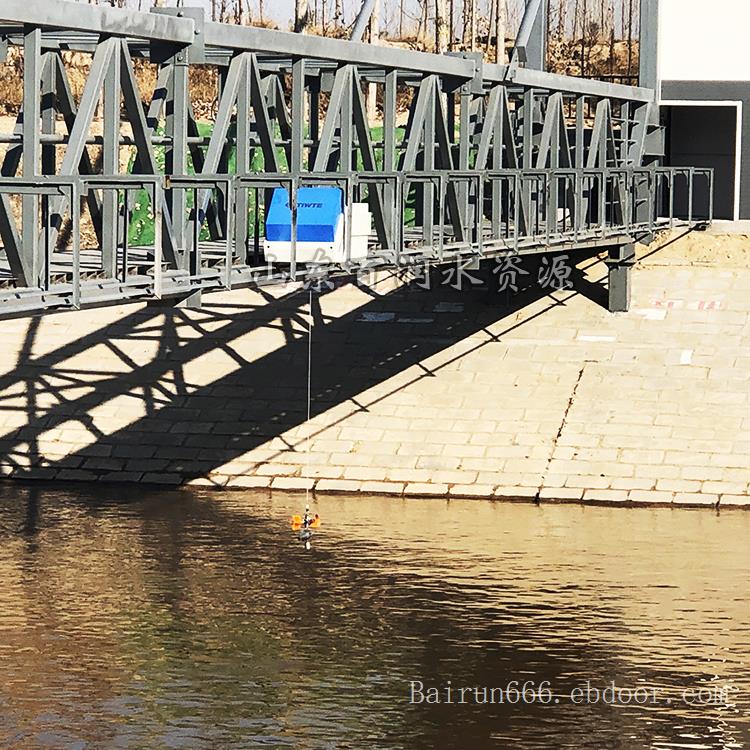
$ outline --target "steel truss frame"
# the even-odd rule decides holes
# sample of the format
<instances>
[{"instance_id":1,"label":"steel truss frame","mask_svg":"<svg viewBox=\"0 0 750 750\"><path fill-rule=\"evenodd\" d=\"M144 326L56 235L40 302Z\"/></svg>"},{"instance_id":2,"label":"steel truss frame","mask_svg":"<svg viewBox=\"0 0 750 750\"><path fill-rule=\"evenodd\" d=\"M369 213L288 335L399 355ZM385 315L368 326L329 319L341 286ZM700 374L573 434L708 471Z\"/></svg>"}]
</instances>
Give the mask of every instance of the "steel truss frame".
<instances>
[{"instance_id":1,"label":"steel truss frame","mask_svg":"<svg viewBox=\"0 0 750 750\"><path fill-rule=\"evenodd\" d=\"M676 222L692 225L711 218L712 175L709 170L655 168L659 138L653 90L555 75L517 66L486 65L474 54L443 56L269 30L205 23L200 9L163 9L149 13L91 7L57 0L4 0L0 12L0 37L23 56L23 103L14 132L0 136L7 147L0 169L0 317L139 299L158 299L199 304L202 291L356 272L358 263L271 266L263 260L261 216L273 186L286 186L291 191L293 222L296 218L296 192L302 185L339 184L350 199L369 202L374 228L366 265L387 268L501 257L510 253L556 253L575 248L621 248ZM216 110L209 134L199 126L192 100L191 70L199 65L217 71ZM152 246L131 247L129 240L133 206L147 200L157 228ZM69 76L69 51L90 56L90 68L80 97L74 97ZM138 65L158 67L156 86L144 104L135 72ZM373 131L364 100L367 86L376 89L383 129ZM611 281L630 264L631 252L613 252ZM708 182L709 206L694 206L697 182ZM95 246L80 248L80 227L89 221ZM403 128L396 123L404 105L409 113Z\"/></svg>"}]
</instances>

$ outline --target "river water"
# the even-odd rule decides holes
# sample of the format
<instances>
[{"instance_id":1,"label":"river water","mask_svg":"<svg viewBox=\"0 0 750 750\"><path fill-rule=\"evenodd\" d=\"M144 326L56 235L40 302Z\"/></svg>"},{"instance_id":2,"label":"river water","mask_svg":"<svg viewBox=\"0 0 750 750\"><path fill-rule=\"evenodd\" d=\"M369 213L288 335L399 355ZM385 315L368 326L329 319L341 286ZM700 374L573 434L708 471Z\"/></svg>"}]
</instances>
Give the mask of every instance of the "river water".
<instances>
[{"instance_id":1,"label":"river water","mask_svg":"<svg viewBox=\"0 0 750 750\"><path fill-rule=\"evenodd\" d=\"M0 495L0 747L25 748L436 748L742 748L750 741L750 513L511 504L470 501L328 498L316 501L323 523L308 552L291 534L286 519L305 502L301 495L220 494L91 488L54 490L4 485Z\"/></svg>"}]
</instances>

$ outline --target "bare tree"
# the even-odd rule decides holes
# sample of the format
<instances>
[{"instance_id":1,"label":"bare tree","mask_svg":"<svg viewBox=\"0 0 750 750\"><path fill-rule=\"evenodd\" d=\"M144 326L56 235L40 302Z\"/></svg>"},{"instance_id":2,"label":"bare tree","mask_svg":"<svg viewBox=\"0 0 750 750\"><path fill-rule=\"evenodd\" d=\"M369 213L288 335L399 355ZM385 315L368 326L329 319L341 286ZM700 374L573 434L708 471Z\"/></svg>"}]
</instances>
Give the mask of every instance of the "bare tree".
<instances>
[{"instance_id":1,"label":"bare tree","mask_svg":"<svg viewBox=\"0 0 750 750\"><path fill-rule=\"evenodd\" d=\"M588 16L587 0L582 0L581 19L581 50L580 52L581 76L585 76L586 64L587 57L586 52L587 24L587 14Z\"/></svg>"},{"instance_id":2,"label":"bare tree","mask_svg":"<svg viewBox=\"0 0 750 750\"><path fill-rule=\"evenodd\" d=\"M507 0L496 0L496 5L495 28L494 28L496 44L495 53L495 61L498 63L504 63L505 59L505 44L506 26L505 26L507 11Z\"/></svg>"},{"instance_id":3,"label":"bare tree","mask_svg":"<svg viewBox=\"0 0 750 750\"><path fill-rule=\"evenodd\" d=\"M442 54L446 52L448 47L448 37L446 0L435 0L435 49L438 54Z\"/></svg>"},{"instance_id":4,"label":"bare tree","mask_svg":"<svg viewBox=\"0 0 750 750\"><path fill-rule=\"evenodd\" d=\"M422 39L427 32L427 27L428 13L427 9L428 5L426 1L422 1L420 5L420 15L418 23L416 36L418 40Z\"/></svg>"},{"instance_id":5,"label":"bare tree","mask_svg":"<svg viewBox=\"0 0 750 750\"><path fill-rule=\"evenodd\" d=\"M491 50L492 34L496 24L496 20L498 4L498 0L490 0L487 34L484 53L486 57L490 57Z\"/></svg>"},{"instance_id":6,"label":"bare tree","mask_svg":"<svg viewBox=\"0 0 750 750\"><path fill-rule=\"evenodd\" d=\"M308 0L295 0L295 8L294 31L298 33L305 33L309 22L309 11Z\"/></svg>"},{"instance_id":7,"label":"bare tree","mask_svg":"<svg viewBox=\"0 0 750 750\"><path fill-rule=\"evenodd\" d=\"M559 39L563 38L565 34L567 16L568 0L561 0L558 6L558 26L557 35Z\"/></svg>"},{"instance_id":8,"label":"bare tree","mask_svg":"<svg viewBox=\"0 0 750 750\"><path fill-rule=\"evenodd\" d=\"M343 26L344 21L343 6L343 0L335 0L334 6L333 25L335 28L339 28Z\"/></svg>"},{"instance_id":9,"label":"bare tree","mask_svg":"<svg viewBox=\"0 0 750 750\"><path fill-rule=\"evenodd\" d=\"M627 50L628 48L628 59L627 72L628 76L632 75L633 51L633 27L634 5L633 0L628 0L628 35L627 39L628 43Z\"/></svg>"},{"instance_id":10,"label":"bare tree","mask_svg":"<svg viewBox=\"0 0 750 750\"><path fill-rule=\"evenodd\" d=\"M463 31L461 38L464 48L469 48L473 50L476 45L477 25L477 0L464 0L463 5Z\"/></svg>"},{"instance_id":11,"label":"bare tree","mask_svg":"<svg viewBox=\"0 0 750 750\"><path fill-rule=\"evenodd\" d=\"M372 11L369 24L370 36L370 43L377 45L379 43L380 29L380 17L381 13L380 0L374 0Z\"/></svg>"},{"instance_id":12,"label":"bare tree","mask_svg":"<svg viewBox=\"0 0 750 750\"><path fill-rule=\"evenodd\" d=\"M454 49L454 38L455 16L455 0L448 0L449 9L448 14L448 42L447 47L450 52Z\"/></svg>"},{"instance_id":13,"label":"bare tree","mask_svg":"<svg viewBox=\"0 0 750 750\"><path fill-rule=\"evenodd\" d=\"M370 43L375 45L379 44L380 22L380 12L381 14L380 0L374 0L369 26L370 38ZM377 97L377 85L373 83L368 84L367 99L367 106L368 118L372 120L376 118Z\"/></svg>"},{"instance_id":14,"label":"bare tree","mask_svg":"<svg viewBox=\"0 0 750 750\"><path fill-rule=\"evenodd\" d=\"M470 0L471 5L470 26L470 35L471 39L470 46L472 51L476 51L477 35L477 0Z\"/></svg>"}]
</instances>

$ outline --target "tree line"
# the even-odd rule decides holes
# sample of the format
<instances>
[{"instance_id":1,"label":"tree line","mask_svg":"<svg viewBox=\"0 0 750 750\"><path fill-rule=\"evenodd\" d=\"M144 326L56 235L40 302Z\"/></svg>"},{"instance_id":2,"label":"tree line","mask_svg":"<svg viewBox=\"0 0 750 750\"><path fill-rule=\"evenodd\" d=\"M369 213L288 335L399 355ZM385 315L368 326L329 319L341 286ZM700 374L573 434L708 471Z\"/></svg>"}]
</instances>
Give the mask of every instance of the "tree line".
<instances>
[{"instance_id":1,"label":"tree line","mask_svg":"<svg viewBox=\"0 0 750 750\"><path fill-rule=\"evenodd\" d=\"M523 15L526 0L374 0L365 42L398 44L420 50L441 53L453 51L481 51L489 62L506 62ZM640 21L639 0L543 0L546 4L549 48L548 67L552 70L582 75L606 75L634 76L637 72L637 52ZM286 27L298 32L346 38L361 6L360 0L300 0L294 0L293 16L286 20ZM203 0L211 19L218 22L285 28L284 19L269 15L265 0ZM84 0L90 3L145 10L152 6L175 6L196 4L200 0Z\"/></svg>"}]
</instances>

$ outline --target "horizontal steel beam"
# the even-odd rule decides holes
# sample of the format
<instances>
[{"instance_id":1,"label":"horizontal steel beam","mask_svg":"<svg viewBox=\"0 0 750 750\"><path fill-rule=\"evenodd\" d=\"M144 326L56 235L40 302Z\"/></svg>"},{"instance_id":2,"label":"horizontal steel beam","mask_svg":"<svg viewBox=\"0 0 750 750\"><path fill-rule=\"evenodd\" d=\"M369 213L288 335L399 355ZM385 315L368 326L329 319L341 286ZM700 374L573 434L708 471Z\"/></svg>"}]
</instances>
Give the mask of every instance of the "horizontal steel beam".
<instances>
[{"instance_id":1,"label":"horizontal steel beam","mask_svg":"<svg viewBox=\"0 0 750 750\"><path fill-rule=\"evenodd\" d=\"M416 71L470 80L475 76L476 66L474 60L367 44L310 35L209 22L205 24L205 43L207 47L216 47L270 54L335 61L344 64L370 65L390 69Z\"/></svg>"},{"instance_id":2,"label":"horizontal steel beam","mask_svg":"<svg viewBox=\"0 0 750 750\"><path fill-rule=\"evenodd\" d=\"M60 0L1 0L0 5L0 20L45 28L57 28L92 33L170 42L183 45L192 44L195 34L194 22L189 19L108 7L92 6Z\"/></svg>"},{"instance_id":3,"label":"horizontal steel beam","mask_svg":"<svg viewBox=\"0 0 750 750\"><path fill-rule=\"evenodd\" d=\"M603 98L641 102L652 102L655 98L655 92L651 89L550 73L526 68L518 68L511 70L508 66L496 64L484 64L482 70L484 82L497 83L504 82L526 87Z\"/></svg>"}]
</instances>

